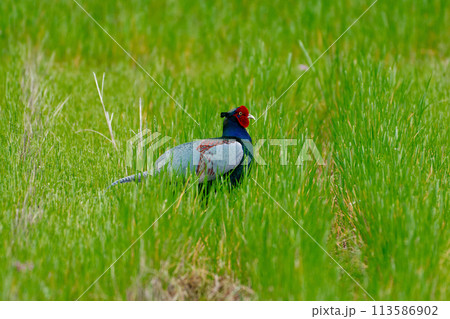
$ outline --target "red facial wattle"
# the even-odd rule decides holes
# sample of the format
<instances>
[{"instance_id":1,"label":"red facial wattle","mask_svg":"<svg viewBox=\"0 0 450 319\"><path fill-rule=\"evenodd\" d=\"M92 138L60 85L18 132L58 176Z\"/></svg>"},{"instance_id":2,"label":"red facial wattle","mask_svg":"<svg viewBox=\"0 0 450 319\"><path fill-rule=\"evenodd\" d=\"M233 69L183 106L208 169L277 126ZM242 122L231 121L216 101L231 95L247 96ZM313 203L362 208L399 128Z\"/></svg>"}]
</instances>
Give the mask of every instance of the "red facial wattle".
<instances>
[{"instance_id":1,"label":"red facial wattle","mask_svg":"<svg viewBox=\"0 0 450 319\"><path fill-rule=\"evenodd\" d=\"M233 116L235 116L239 123L242 127L247 128L249 125L249 119L248 117L249 113L248 109L244 106L239 106L241 107L237 108Z\"/></svg>"}]
</instances>

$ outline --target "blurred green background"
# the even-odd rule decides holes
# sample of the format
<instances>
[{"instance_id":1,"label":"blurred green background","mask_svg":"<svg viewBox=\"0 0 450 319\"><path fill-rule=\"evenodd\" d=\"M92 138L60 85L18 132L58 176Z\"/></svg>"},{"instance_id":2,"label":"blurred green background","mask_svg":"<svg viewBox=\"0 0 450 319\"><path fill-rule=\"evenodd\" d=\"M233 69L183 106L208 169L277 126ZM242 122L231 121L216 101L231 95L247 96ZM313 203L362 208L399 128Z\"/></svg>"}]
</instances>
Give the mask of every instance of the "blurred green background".
<instances>
[{"instance_id":1,"label":"blurred green background","mask_svg":"<svg viewBox=\"0 0 450 319\"><path fill-rule=\"evenodd\" d=\"M78 1L201 125L197 126L72 0L50 1L0 1L0 179L0 299L5 300L75 300L168 208L167 213L82 296L82 300L326 300L371 300L389 300L448 299L450 245L448 225L449 210L449 59L450 13L448 0L378 1L249 131L254 140L276 138L299 139L298 145L289 148L289 165L280 166L279 148L264 143L260 153L268 165L257 165L243 184L232 192L218 184L206 204L197 188L181 182L164 175L141 184L126 184L104 193L107 184L133 172L125 166L127 140L139 130L139 97L143 101L143 126L173 138L165 147L221 134L220 112L245 104L257 118L303 73L304 65L310 65L371 5L373 1ZM91 130L110 136L92 74L105 72L104 98L107 111L115 114L111 125L119 148ZM294 163L306 138L312 138L326 161L325 167L309 161L298 167ZM366 289L368 295L331 260L254 181L254 179L338 261Z\"/></svg>"}]
</instances>

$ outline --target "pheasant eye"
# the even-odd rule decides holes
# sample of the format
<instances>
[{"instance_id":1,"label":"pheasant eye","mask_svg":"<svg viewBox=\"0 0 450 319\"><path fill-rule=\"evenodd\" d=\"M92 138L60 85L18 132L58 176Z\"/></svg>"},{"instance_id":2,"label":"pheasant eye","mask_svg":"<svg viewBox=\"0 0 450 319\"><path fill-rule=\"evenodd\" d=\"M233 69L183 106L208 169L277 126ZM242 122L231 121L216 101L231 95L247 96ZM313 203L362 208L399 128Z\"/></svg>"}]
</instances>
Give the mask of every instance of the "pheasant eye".
<instances>
[{"instance_id":1,"label":"pheasant eye","mask_svg":"<svg viewBox=\"0 0 450 319\"><path fill-rule=\"evenodd\" d=\"M242 115L244 113L240 112L239 111L239 115Z\"/></svg>"}]
</instances>

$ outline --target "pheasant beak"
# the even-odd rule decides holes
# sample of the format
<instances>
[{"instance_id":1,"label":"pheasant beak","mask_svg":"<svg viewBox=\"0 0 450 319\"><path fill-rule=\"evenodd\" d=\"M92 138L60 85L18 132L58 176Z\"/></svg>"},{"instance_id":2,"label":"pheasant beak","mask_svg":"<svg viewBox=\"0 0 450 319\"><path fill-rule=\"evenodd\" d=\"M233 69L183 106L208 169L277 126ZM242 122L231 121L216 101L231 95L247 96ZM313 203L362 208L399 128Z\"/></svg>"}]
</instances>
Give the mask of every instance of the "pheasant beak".
<instances>
[{"instance_id":1,"label":"pheasant beak","mask_svg":"<svg viewBox=\"0 0 450 319\"><path fill-rule=\"evenodd\" d=\"M247 116L249 120L250 119L256 120L254 116L250 114Z\"/></svg>"}]
</instances>

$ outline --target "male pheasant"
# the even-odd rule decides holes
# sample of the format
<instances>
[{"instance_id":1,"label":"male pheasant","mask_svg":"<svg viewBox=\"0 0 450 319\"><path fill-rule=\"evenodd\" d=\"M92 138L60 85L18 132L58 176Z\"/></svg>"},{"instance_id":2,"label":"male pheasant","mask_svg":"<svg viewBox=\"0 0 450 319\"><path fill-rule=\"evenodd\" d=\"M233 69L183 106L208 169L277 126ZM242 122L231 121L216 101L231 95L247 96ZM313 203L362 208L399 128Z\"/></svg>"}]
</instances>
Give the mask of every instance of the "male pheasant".
<instances>
[{"instance_id":1,"label":"male pheasant","mask_svg":"<svg viewBox=\"0 0 450 319\"><path fill-rule=\"evenodd\" d=\"M225 118L223 124L223 133L221 137L200 140L179 145L167 151L158 158L152 168L148 171L141 174L133 175L123 178L114 182L110 187L122 183L132 182L136 180L141 181L141 177L155 176L165 170L170 173L185 176L191 173L195 173L199 178L199 183L207 183L212 181L221 176L228 177L232 186L236 185L242 178L244 170L249 168L253 159L252 139L246 129L249 125L249 119L255 119L244 105L227 112L222 112L220 116Z\"/></svg>"}]
</instances>

